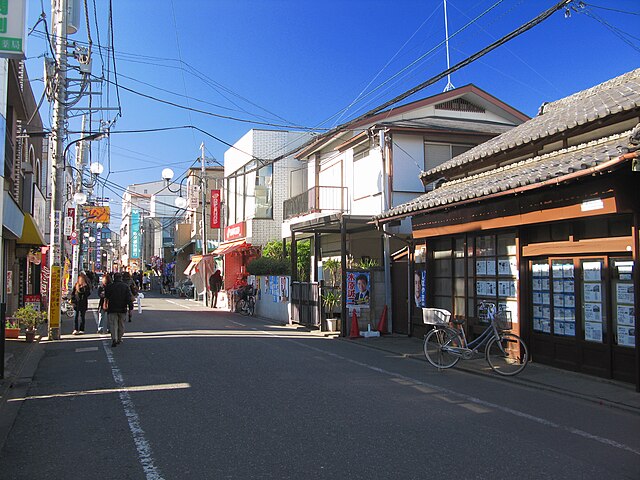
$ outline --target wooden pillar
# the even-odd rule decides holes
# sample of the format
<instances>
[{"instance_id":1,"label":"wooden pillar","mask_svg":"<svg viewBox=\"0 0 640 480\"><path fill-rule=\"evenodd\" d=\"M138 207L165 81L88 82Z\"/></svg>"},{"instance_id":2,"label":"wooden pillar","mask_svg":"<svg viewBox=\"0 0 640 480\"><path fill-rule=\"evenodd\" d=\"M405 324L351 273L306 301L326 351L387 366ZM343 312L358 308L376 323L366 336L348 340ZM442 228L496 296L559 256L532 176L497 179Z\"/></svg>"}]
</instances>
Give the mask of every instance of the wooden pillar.
<instances>
[{"instance_id":1,"label":"wooden pillar","mask_svg":"<svg viewBox=\"0 0 640 480\"><path fill-rule=\"evenodd\" d=\"M408 247L407 270L407 291L408 297L407 302L407 335L412 336L412 313L414 308L416 308L413 299L415 294L414 290L415 286L413 281L415 269L415 245L412 241Z\"/></svg>"},{"instance_id":2,"label":"wooden pillar","mask_svg":"<svg viewBox=\"0 0 640 480\"><path fill-rule=\"evenodd\" d=\"M640 248L639 217L639 213L634 213L633 217L632 236L633 243L632 248L632 255L634 267L633 269L634 289L634 308L636 313L635 318L635 375L636 391L640 393L640 335L638 317L638 313L640 310L640 271L639 267L640 254L639 250Z\"/></svg>"},{"instance_id":3,"label":"wooden pillar","mask_svg":"<svg viewBox=\"0 0 640 480\"><path fill-rule=\"evenodd\" d=\"M291 282L298 281L297 272L297 250L296 245L295 232L291 231L291 236Z\"/></svg>"},{"instance_id":4,"label":"wooden pillar","mask_svg":"<svg viewBox=\"0 0 640 480\"><path fill-rule=\"evenodd\" d=\"M319 280L319 262L321 254L321 234L317 232L314 232L314 255L313 276L313 280L317 283Z\"/></svg>"},{"instance_id":5,"label":"wooden pillar","mask_svg":"<svg viewBox=\"0 0 640 480\"><path fill-rule=\"evenodd\" d=\"M347 226L345 217L343 215L340 219L341 250L341 290L342 306L341 319L342 317L341 326L341 336L346 337L348 334L350 327L350 320L347 316L347 309L346 300L347 296L346 285L346 264L347 260L346 241Z\"/></svg>"}]
</instances>

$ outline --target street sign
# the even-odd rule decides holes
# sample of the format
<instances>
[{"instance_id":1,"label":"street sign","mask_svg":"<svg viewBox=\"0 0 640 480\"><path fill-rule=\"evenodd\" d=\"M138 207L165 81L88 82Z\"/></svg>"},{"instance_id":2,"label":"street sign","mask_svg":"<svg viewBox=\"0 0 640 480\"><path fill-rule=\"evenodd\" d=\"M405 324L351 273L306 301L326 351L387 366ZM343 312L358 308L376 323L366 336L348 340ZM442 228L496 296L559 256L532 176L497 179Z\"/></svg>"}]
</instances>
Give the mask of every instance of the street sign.
<instances>
[{"instance_id":1,"label":"street sign","mask_svg":"<svg viewBox=\"0 0 640 480\"><path fill-rule=\"evenodd\" d=\"M53 328L60 328L60 316L61 294L61 266L52 266L50 276L50 291L49 316L49 332Z\"/></svg>"}]
</instances>

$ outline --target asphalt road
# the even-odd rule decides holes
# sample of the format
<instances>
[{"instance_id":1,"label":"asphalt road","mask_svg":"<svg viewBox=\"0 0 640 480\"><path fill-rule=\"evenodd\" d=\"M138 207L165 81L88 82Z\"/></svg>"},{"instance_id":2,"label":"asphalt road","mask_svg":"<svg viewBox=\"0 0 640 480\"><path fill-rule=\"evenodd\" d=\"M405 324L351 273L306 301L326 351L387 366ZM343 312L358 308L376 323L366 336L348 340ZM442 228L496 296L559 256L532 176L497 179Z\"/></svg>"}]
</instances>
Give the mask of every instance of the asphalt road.
<instances>
[{"instance_id":1,"label":"asphalt road","mask_svg":"<svg viewBox=\"0 0 640 480\"><path fill-rule=\"evenodd\" d=\"M28 394L23 401L15 423L0 454L0 479L11 479L370 479L491 478L640 479L640 417L634 414L459 371L439 372L419 362L362 346L359 342L326 338L289 327L273 326L264 320L204 308L189 300L147 297L143 315L135 314L121 345L112 349L108 337L89 334L48 343ZM63 321L63 335L72 331L72 320Z\"/></svg>"}]
</instances>

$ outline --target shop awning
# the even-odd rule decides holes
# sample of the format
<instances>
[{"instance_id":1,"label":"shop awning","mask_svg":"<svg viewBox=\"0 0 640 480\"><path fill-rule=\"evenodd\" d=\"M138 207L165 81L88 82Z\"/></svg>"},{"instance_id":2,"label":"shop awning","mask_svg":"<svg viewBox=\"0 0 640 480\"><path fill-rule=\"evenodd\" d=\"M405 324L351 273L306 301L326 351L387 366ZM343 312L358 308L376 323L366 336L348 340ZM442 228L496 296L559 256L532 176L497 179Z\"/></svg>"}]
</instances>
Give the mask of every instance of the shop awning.
<instances>
[{"instance_id":1,"label":"shop awning","mask_svg":"<svg viewBox=\"0 0 640 480\"><path fill-rule=\"evenodd\" d=\"M201 255L194 255L191 259L190 263L187 267L183 273L188 276L192 275L193 274L196 267L200 261L201 261L202 257Z\"/></svg>"},{"instance_id":2,"label":"shop awning","mask_svg":"<svg viewBox=\"0 0 640 480\"><path fill-rule=\"evenodd\" d=\"M32 215L28 213L24 213L24 220L21 237L15 242L18 244L24 245L41 246L46 245L42 235L39 230Z\"/></svg>"},{"instance_id":3,"label":"shop awning","mask_svg":"<svg viewBox=\"0 0 640 480\"><path fill-rule=\"evenodd\" d=\"M217 249L212 252L213 255L225 255L235 251L248 249L252 245L242 240L237 241L225 243L220 245Z\"/></svg>"}]
</instances>

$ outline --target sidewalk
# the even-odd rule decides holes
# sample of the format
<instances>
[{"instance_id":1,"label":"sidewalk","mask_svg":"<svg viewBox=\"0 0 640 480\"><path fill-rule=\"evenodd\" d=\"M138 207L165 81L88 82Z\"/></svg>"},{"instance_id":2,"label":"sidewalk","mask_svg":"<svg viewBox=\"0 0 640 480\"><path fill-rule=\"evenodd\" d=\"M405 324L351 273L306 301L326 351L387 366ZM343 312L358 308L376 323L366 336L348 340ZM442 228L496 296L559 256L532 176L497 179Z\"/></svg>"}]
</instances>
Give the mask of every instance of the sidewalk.
<instances>
[{"instance_id":1,"label":"sidewalk","mask_svg":"<svg viewBox=\"0 0 640 480\"><path fill-rule=\"evenodd\" d=\"M530 362L524 371L514 377L506 377L496 374L488 366L483 356L479 358L466 361L462 360L453 368L465 371L472 374L490 376L492 378L521 385L540 390L546 390L604 405L625 410L633 413L640 414L640 392L635 392L635 385L558 369L544 365ZM403 357L425 362L425 368L434 368L427 361L423 352L423 343L422 339L397 335L386 335L378 338L361 338L353 340L337 337L343 341L350 341L360 345L393 353ZM326 332L317 332L324 335Z\"/></svg>"},{"instance_id":2,"label":"sidewalk","mask_svg":"<svg viewBox=\"0 0 640 480\"><path fill-rule=\"evenodd\" d=\"M26 343L23 335L18 339L7 339L5 343L4 370L4 378L0 379L0 450L1 450L17 416L21 402L8 402L12 398L22 397L26 395L40 360L44 353L44 346L39 343L40 335L36 335L36 340L31 343Z\"/></svg>"}]
</instances>

